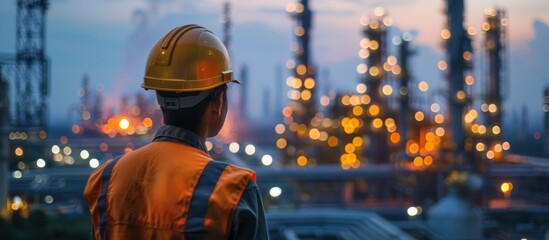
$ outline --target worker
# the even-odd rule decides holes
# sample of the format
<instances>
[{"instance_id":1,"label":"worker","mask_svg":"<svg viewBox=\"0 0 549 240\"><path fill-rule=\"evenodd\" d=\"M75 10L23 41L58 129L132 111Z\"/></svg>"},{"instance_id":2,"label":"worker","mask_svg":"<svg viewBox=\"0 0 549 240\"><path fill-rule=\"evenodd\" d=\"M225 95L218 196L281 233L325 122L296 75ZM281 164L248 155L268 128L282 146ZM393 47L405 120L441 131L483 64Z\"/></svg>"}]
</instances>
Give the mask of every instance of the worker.
<instances>
[{"instance_id":1,"label":"worker","mask_svg":"<svg viewBox=\"0 0 549 240\"><path fill-rule=\"evenodd\" d=\"M205 138L216 136L223 125L227 111L227 83L239 83L233 77L229 55L223 43L210 31L198 25L186 25L173 29L157 42L149 54L142 88L155 90L158 102L162 110L165 124L157 132L152 142L120 157L105 162L91 174L84 191L84 197L90 209L93 239L269 239L261 195L255 180L255 173L251 170L214 160L208 153L205 143Z\"/></svg>"}]
</instances>

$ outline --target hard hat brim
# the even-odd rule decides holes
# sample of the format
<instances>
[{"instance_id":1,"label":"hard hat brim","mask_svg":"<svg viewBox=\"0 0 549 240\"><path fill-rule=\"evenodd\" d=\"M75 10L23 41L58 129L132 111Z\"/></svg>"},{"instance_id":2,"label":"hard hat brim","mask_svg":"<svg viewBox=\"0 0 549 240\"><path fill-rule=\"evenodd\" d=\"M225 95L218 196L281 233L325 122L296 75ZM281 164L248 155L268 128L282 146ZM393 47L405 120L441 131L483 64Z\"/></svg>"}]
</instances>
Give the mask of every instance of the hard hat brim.
<instances>
[{"instance_id":1,"label":"hard hat brim","mask_svg":"<svg viewBox=\"0 0 549 240\"><path fill-rule=\"evenodd\" d=\"M165 78L156 78L145 76L144 81L141 87L147 90L150 89L165 91L178 92L203 91L211 89L230 82L241 84L238 80L232 78L233 74L232 71L226 71L221 74L210 78L194 80L169 79Z\"/></svg>"},{"instance_id":2,"label":"hard hat brim","mask_svg":"<svg viewBox=\"0 0 549 240\"><path fill-rule=\"evenodd\" d=\"M159 104L161 108L167 109L170 110L174 110L193 107L195 106L202 101L214 91L214 89L210 89L210 90L203 91L196 95L181 97L164 97L157 93L156 95L158 104Z\"/></svg>"}]
</instances>

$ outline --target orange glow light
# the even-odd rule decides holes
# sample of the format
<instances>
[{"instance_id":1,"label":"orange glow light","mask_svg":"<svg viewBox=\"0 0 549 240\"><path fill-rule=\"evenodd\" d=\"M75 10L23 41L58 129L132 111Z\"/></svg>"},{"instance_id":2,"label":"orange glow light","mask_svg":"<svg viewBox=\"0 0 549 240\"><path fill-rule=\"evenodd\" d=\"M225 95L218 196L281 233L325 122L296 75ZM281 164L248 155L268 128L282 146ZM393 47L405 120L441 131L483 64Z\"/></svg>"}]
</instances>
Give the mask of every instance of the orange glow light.
<instances>
[{"instance_id":1,"label":"orange glow light","mask_svg":"<svg viewBox=\"0 0 549 240\"><path fill-rule=\"evenodd\" d=\"M413 162L416 167L421 167L423 165L423 161L422 157L418 156L414 158Z\"/></svg>"},{"instance_id":2,"label":"orange glow light","mask_svg":"<svg viewBox=\"0 0 549 240\"><path fill-rule=\"evenodd\" d=\"M309 137L314 140L315 140L319 139L320 135L320 133L318 129L314 128L312 128L309 132Z\"/></svg>"},{"instance_id":3,"label":"orange glow light","mask_svg":"<svg viewBox=\"0 0 549 240\"><path fill-rule=\"evenodd\" d=\"M312 95L312 94L309 90L305 89L307 90L303 90L301 93L301 98L305 101L307 101L311 99Z\"/></svg>"},{"instance_id":4,"label":"orange glow light","mask_svg":"<svg viewBox=\"0 0 549 240\"><path fill-rule=\"evenodd\" d=\"M344 125L344 132L348 134L349 134L353 133L355 129L354 127L350 125L346 125L345 127Z\"/></svg>"},{"instance_id":5,"label":"orange glow light","mask_svg":"<svg viewBox=\"0 0 549 240\"><path fill-rule=\"evenodd\" d=\"M412 143L409 147L409 149L410 153L415 154L419 151L419 145L416 143Z\"/></svg>"},{"instance_id":6,"label":"orange glow light","mask_svg":"<svg viewBox=\"0 0 549 240\"><path fill-rule=\"evenodd\" d=\"M149 128L152 127L153 123L153 120L151 118L147 117L143 120L143 124L144 126Z\"/></svg>"},{"instance_id":7,"label":"orange glow light","mask_svg":"<svg viewBox=\"0 0 549 240\"><path fill-rule=\"evenodd\" d=\"M420 81L418 85L419 90L423 92L426 92L429 88L429 86L427 82L425 81Z\"/></svg>"},{"instance_id":8,"label":"orange glow light","mask_svg":"<svg viewBox=\"0 0 549 240\"><path fill-rule=\"evenodd\" d=\"M442 39L447 40L450 38L451 34L449 30L447 29L443 29L440 34L440 35Z\"/></svg>"},{"instance_id":9,"label":"orange glow light","mask_svg":"<svg viewBox=\"0 0 549 240\"><path fill-rule=\"evenodd\" d=\"M373 127L378 129L382 127L383 125L383 121L379 118L377 118L372 121L372 125Z\"/></svg>"},{"instance_id":10,"label":"orange glow light","mask_svg":"<svg viewBox=\"0 0 549 240\"><path fill-rule=\"evenodd\" d=\"M305 135L307 132L307 126L304 124L300 124L297 129L297 132L299 136L305 136Z\"/></svg>"},{"instance_id":11,"label":"orange glow light","mask_svg":"<svg viewBox=\"0 0 549 240\"><path fill-rule=\"evenodd\" d=\"M425 149L428 151L433 151L435 147L434 143L432 142L427 142L425 145Z\"/></svg>"},{"instance_id":12,"label":"orange glow light","mask_svg":"<svg viewBox=\"0 0 549 240\"><path fill-rule=\"evenodd\" d=\"M20 157L21 156L23 155L23 149L21 147L17 147L15 150L15 155Z\"/></svg>"},{"instance_id":13,"label":"orange glow light","mask_svg":"<svg viewBox=\"0 0 549 240\"><path fill-rule=\"evenodd\" d=\"M353 114L356 116L359 116L363 114L363 108L360 106L354 106L352 112L353 110Z\"/></svg>"},{"instance_id":14,"label":"orange glow light","mask_svg":"<svg viewBox=\"0 0 549 240\"><path fill-rule=\"evenodd\" d=\"M373 20L369 22L369 27L372 29L377 29L379 27L379 23L377 21Z\"/></svg>"},{"instance_id":15,"label":"orange glow light","mask_svg":"<svg viewBox=\"0 0 549 240\"><path fill-rule=\"evenodd\" d=\"M356 136L358 137L354 137L352 141L354 146L359 147L363 144L363 142L362 137Z\"/></svg>"},{"instance_id":16,"label":"orange glow light","mask_svg":"<svg viewBox=\"0 0 549 240\"><path fill-rule=\"evenodd\" d=\"M435 134L440 137L445 135L445 131L444 128L440 127L439 127L435 130Z\"/></svg>"},{"instance_id":17,"label":"orange glow light","mask_svg":"<svg viewBox=\"0 0 549 240\"><path fill-rule=\"evenodd\" d=\"M370 106L368 110L369 114L372 116L377 116L379 114L380 110L378 106L374 104Z\"/></svg>"},{"instance_id":18,"label":"orange glow light","mask_svg":"<svg viewBox=\"0 0 549 240\"><path fill-rule=\"evenodd\" d=\"M369 48L373 50L377 50L379 47L379 43L375 40L371 40L369 43Z\"/></svg>"},{"instance_id":19,"label":"orange glow light","mask_svg":"<svg viewBox=\"0 0 549 240\"><path fill-rule=\"evenodd\" d=\"M391 133L390 137L390 141L394 144L398 143L400 140L400 134L396 132L392 133Z\"/></svg>"},{"instance_id":20,"label":"orange glow light","mask_svg":"<svg viewBox=\"0 0 549 240\"><path fill-rule=\"evenodd\" d=\"M355 127L353 128L358 128L360 125L360 123L359 119L355 118L351 118L349 121L350 126Z\"/></svg>"},{"instance_id":21,"label":"orange glow light","mask_svg":"<svg viewBox=\"0 0 549 240\"><path fill-rule=\"evenodd\" d=\"M476 35L477 32L475 28L471 26L469 28L468 26L467 33L472 36Z\"/></svg>"},{"instance_id":22,"label":"orange glow light","mask_svg":"<svg viewBox=\"0 0 549 240\"><path fill-rule=\"evenodd\" d=\"M430 156L426 156L424 159L424 163L427 167L428 166L432 165L433 161L433 158Z\"/></svg>"},{"instance_id":23,"label":"orange glow light","mask_svg":"<svg viewBox=\"0 0 549 240\"><path fill-rule=\"evenodd\" d=\"M306 73L307 69L305 65L301 64L296 68L296 70L297 74L302 75Z\"/></svg>"},{"instance_id":24,"label":"orange glow light","mask_svg":"<svg viewBox=\"0 0 549 240\"><path fill-rule=\"evenodd\" d=\"M441 114L436 114L435 117L435 122L438 124L440 124L444 122L444 116Z\"/></svg>"},{"instance_id":25,"label":"orange glow light","mask_svg":"<svg viewBox=\"0 0 549 240\"><path fill-rule=\"evenodd\" d=\"M297 159L297 163L298 165L303 167L303 166L307 165L308 160L307 157L303 156L299 156Z\"/></svg>"},{"instance_id":26,"label":"orange glow light","mask_svg":"<svg viewBox=\"0 0 549 240\"><path fill-rule=\"evenodd\" d=\"M286 139L282 138L278 139L276 142L277 148L282 149L283 149L287 146L287 142Z\"/></svg>"},{"instance_id":27,"label":"orange glow light","mask_svg":"<svg viewBox=\"0 0 549 240\"><path fill-rule=\"evenodd\" d=\"M469 61L471 60L472 56L471 52L469 51L465 51L463 54L463 56L464 60Z\"/></svg>"},{"instance_id":28,"label":"orange glow light","mask_svg":"<svg viewBox=\"0 0 549 240\"><path fill-rule=\"evenodd\" d=\"M345 145L345 152L347 153L351 153L355 152L356 148L355 147L352 143L349 143Z\"/></svg>"},{"instance_id":29,"label":"orange glow light","mask_svg":"<svg viewBox=\"0 0 549 240\"><path fill-rule=\"evenodd\" d=\"M126 128L127 130L130 124L129 122L126 118L122 118L119 123L119 126L120 128L125 130Z\"/></svg>"},{"instance_id":30,"label":"orange glow light","mask_svg":"<svg viewBox=\"0 0 549 240\"><path fill-rule=\"evenodd\" d=\"M359 50L359 56L361 59L365 59L369 57L370 55L370 53L368 49L364 48ZM360 68L365 70L361 73L365 73L367 69L367 65L364 65L364 66ZM358 66L357 69L358 71Z\"/></svg>"},{"instance_id":31,"label":"orange glow light","mask_svg":"<svg viewBox=\"0 0 549 240\"><path fill-rule=\"evenodd\" d=\"M112 128L108 125L103 125L102 130L105 134L109 134L112 130Z\"/></svg>"},{"instance_id":32,"label":"orange glow light","mask_svg":"<svg viewBox=\"0 0 549 240\"><path fill-rule=\"evenodd\" d=\"M394 65L391 70L394 75L399 75L401 72L402 71L400 66L398 65Z\"/></svg>"},{"instance_id":33,"label":"orange glow light","mask_svg":"<svg viewBox=\"0 0 549 240\"><path fill-rule=\"evenodd\" d=\"M343 96L341 100L342 104L346 106L350 104L350 96L344 95L346 96Z\"/></svg>"},{"instance_id":34,"label":"orange glow light","mask_svg":"<svg viewBox=\"0 0 549 240\"><path fill-rule=\"evenodd\" d=\"M304 83L305 88L310 89L314 88L315 84L315 82L313 78L307 78Z\"/></svg>"},{"instance_id":35,"label":"orange glow light","mask_svg":"<svg viewBox=\"0 0 549 240\"><path fill-rule=\"evenodd\" d=\"M328 144L330 147L334 147L337 146L339 141L337 137L333 136L330 136L328 139Z\"/></svg>"},{"instance_id":36,"label":"orange glow light","mask_svg":"<svg viewBox=\"0 0 549 240\"><path fill-rule=\"evenodd\" d=\"M382 91L384 95L388 96L392 94L393 90L391 85L385 85L382 87Z\"/></svg>"},{"instance_id":37,"label":"orange glow light","mask_svg":"<svg viewBox=\"0 0 549 240\"><path fill-rule=\"evenodd\" d=\"M362 63L361 63L357 65L356 69L357 73L362 74L366 73L368 70L368 68L366 64Z\"/></svg>"},{"instance_id":38,"label":"orange glow light","mask_svg":"<svg viewBox=\"0 0 549 240\"><path fill-rule=\"evenodd\" d=\"M372 66L369 70L370 75L374 77L378 76L380 74L380 70L375 66Z\"/></svg>"},{"instance_id":39,"label":"orange glow light","mask_svg":"<svg viewBox=\"0 0 549 240\"><path fill-rule=\"evenodd\" d=\"M474 83L474 78L470 75L468 75L465 79L466 84L469 85L473 85Z\"/></svg>"},{"instance_id":40,"label":"orange glow light","mask_svg":"<svg viewBox=\"0 0 549 240\"><path fill-rule=\"evenodd\" d=\"M425 116L424 116L423 112L419 111L415 113L415 120L418 121L423 121Z\"/></svg>"},{"instance_id":41,"label":"orange glow light","mask_svg":"<svg viewBox=\"0 0 549 240\"><path fill-rule=\"evenodd\" d=\"M431 142L434 141L434 134L431 132L429 132L425 134L425 138L426 140Z\"/></svg>"},{"instance_id":42,"label":"orange glow light","mask_svg":"<svg viewBox=\"0 0 549 240\"><path fill-rule=\"evenodd\" d=\"M351 96L350 100L350 104L354 106L359 105L360 103L360 97L358 95L354 95L352 96Z\"/></svg>"},{"instance_id":43,"label":"orange glow light","mask_svg":"<svg viewBox=\"0 0 549 240\"><path fill-rule=\"evenodd\" d=\"M513 188L513 187L512 183L508 182L503 182L505 183L502 183L500 188L503 193L506 193L512 190Z\"/></svg>"},{"instance_id":44,"label":"orange glow light","mask_svg":"<svg viewBox=\"0 0 549 240\"><path fill-rule=\"evenodd\" d=\"M444 61L442 60L438 62L438 66L437 64L439 70L443 71L447 69L447 63Z\"/></svg>"},{"instance_id":45,"label":"orange glow light","mask_svg":"<svg viewBox=\"0 0 549 240\"><path fill-rule=\"evenodd\" d=\"M282 111L283 115L286 117L290 117L292 113L292 109L291 108L287 106L288 107L284 107Z\"/></svg>"},{"instance_id":46,"label":"orange glow light","mask_svg":"<svg viewBox=\"0 0 549 240\"><path fill-rule=\"evenodd\" d=\"M81 133L81 129L80 126L75 124L75 125L72 126L72 132L75 134L79 134Z\"/></svg>"}]
</instances>

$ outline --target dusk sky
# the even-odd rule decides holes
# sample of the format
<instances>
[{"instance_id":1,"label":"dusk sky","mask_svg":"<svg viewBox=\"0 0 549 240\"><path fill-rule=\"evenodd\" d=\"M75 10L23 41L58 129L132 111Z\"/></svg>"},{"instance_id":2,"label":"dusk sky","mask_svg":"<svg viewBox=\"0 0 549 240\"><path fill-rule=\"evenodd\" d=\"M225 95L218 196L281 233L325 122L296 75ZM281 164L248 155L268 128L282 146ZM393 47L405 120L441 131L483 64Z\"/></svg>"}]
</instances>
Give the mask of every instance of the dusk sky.
<instances>
[{"instance_id":1,"label":"dusk sky","mask_svg":"<svg viewBox=\"0 0 549 240\"><path fill-rule=\"evenodd\" d=\"M51 61L50 121L55 122L66 122L69 109L76 107L79 101L77 92L85 73L90 76L90 84L94 89L103 85L108 107L117 107L121 94L134 94L140 90L146 57L153 44L168 31L177 26L192 23L203 25L222 38L222 6L225 0L183 1L167 0L51 0L47 16L46 52ZM412 59L414 82L425 81L431 84L431 88L445 88L446 82L442 73L437 70L437 61L446 59L439 33L445 27L444 0L342 0L338 1L320 0L309 0L313 11L312 47L312 59L319 67L318 85L320 93L329 89L349 92L353 90L359 78L355 68L362 60L358 57L359 43L361 36L360 16L371 16L375 7L383 6L393 21L390 37L409 30L413 35L412 45L418 52ZM484 9L498 7L506 10L509 21L509 80L505 98L505 110L508 115L526 105L535 124L541 122L543 88L549 85L549 3L545 0L470 1L465 1L466 11L466 26L474 26L478 33L473 40L476 52L473 61L480 62L479 46L484 37L480 28L484 15ZM285 5L293 1L236 1L232 0L232 41L230 47L233 58L233 67L238 77L241 65L246 64L249 70L248 82L243 82L252 90L248 97L254 101L249 110L252 117L259 118L263 111L262 94L275 88L275 81L284 83L289 71L284 67L287 61L293 57L290 48L294 41L293 29L295 25L285 10ZM0 0L0 52L15 52L16 0ZM474 71L477 82L482 81L483 75L478 69ZM275 92L270 92L272 98L284 99ZM272 112L280 112L271 104Z\"/></svg>"}]
</instances>

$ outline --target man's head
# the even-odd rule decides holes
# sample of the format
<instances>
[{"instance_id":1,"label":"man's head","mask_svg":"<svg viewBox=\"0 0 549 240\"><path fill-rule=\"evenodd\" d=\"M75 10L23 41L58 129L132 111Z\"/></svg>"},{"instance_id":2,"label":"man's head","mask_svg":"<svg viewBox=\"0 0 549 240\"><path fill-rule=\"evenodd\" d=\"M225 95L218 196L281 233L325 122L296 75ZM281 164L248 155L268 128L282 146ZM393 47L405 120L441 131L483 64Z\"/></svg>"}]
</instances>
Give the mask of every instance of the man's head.
<instances>
[{"instance_id":1,"label":"man's head","mask_svg":"<svg viewBox=\"0 0 549 240\"><path fill-rule=\"evenodd\" d=\"M228 107L227 96L227 85L225 84L215 88L210 92L208 90L208 95L194 106L185 108L173 109L162 107L162 110L165 124L182 127L197 132L198 132L201 127L207 129L206 137L211 137L216 136L221 129L225 120ZM176 98L194 98L203 92L178 92L157 91L157 97L178 99Z\"/></svg>"},{"instance_id":2,"label":"man's head","mask_svg":"<svg viewBox=\"0 0 549 240\"><path fill-rule=\"evenodd\" d=\"M166 124L187 128L196 132L201 128L206 128L206 137L215 136L222 127L227 109L227 82L239 82L233 79L229 55L223 43L210 31L198 25L185 25L174 29L157 42L149 54L142 88L157 90L157 100L163 111Z\"/></svg>"}]
</instances>

